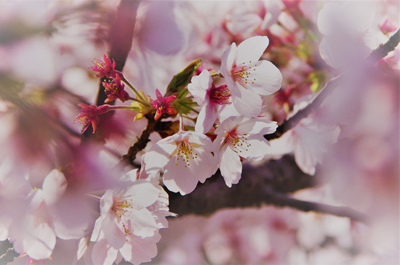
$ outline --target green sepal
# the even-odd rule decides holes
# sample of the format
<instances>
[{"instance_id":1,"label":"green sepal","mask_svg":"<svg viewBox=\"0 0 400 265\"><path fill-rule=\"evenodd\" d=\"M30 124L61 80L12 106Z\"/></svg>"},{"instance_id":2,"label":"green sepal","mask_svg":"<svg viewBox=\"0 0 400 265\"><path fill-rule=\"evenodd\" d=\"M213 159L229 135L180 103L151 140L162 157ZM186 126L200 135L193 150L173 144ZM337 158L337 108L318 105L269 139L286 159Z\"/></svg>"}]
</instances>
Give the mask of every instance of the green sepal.
<instances>
[{"instance_id":1,"label":"green sepal","mask_svg":"<svg viewBox=\"0 0 400 265\"><path fill-rule=\"evenodd\" d=\"M169 96L177 92L181 92L181 91L190 81L193 75L197 70L200 66L202 62L202 59L197 59L189 64L189 65L172 78L167 88L166 93L164 96L165 97Z\"/></svg>"}]
</instances>

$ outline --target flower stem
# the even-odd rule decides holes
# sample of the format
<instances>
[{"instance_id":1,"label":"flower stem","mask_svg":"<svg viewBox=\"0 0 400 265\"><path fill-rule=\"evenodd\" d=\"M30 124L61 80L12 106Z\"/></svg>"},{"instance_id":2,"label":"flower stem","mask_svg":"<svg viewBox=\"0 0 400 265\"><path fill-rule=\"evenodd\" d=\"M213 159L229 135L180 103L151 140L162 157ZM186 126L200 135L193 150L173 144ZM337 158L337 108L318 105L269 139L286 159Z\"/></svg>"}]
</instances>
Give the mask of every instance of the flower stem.
<instances>
[{"instance_id":1,"label":"flower stem","mask_svg":"<svg viewBox=\"0 0 400 265\"><path fill-rule=\"evenodd\" d=\"M145 100L132 85L124 76L121 76L121 81L125 83L136 95L140 100L137 100L137 101L146 106L149 107L149 106L146 102Z\"/></svg>"},{"instance_id":2,"label":"flower stem","mask_svg":"<svg viewBox=\"0 0 400 265\"><path fill-rule=\"evenodd\" d=\"M211 74L211 77L223 77L220 72L215 72Z\"/></svg>"},{"instance_id":3,"label":"flower stem","mask_svg":"<svg viewBox=\"0 0 400 265\"><path fill-rule=\"evenodd\" d=\"M179 114L179 132L183 132L184 131L183 122L183 116L181 112Z\"/></svg>"},{"instance_id":4,"label":"flower stem","mask_svg":"<svg viewBox=\"0 0 400 265\"><path fill-rule=\"evenodd\" d=\"M130 106L127 106L122 105L118 106L109 106L110 108L110 110L123 109L127 109L132 110L134 109Z\"/></svg>"}]
</instances>

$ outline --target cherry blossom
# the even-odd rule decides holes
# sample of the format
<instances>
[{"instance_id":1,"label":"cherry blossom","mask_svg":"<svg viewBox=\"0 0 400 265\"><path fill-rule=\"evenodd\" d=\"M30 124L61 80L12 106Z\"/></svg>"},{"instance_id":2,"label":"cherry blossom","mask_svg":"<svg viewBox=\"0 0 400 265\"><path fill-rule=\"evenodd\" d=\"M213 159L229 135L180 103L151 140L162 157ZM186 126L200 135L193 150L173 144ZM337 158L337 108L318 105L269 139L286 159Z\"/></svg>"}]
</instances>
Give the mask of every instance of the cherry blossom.
<instances>
[{"instance_id":1,"label":"cherry blossom","mask_svg":"<svg viewBox=\"0 0 400 265\"><path fill-rule=\"evenodd\" d=\"M265 134L269 134L274 133L277 127L277 123L272 121L268 121L262 118L258 118L250 120L242 116L237 117L231 117L227 119L217 128L215 132L218 136L214 142L215 148L215 156L217 157L222 176L224 177L226 185L230 187L234 184L238 183L241 177L242 169L241 157L249 159L260 159L270 152L270 143L262 136Z\"/></svg>"},{"instance_id":2,"label":"cherry blossom","mask_svg":"<svg viewBox=\"0 0 400 265\"><path fill-rule=\"evenodd\" d=\"M199 76L194 76L188 86L188 89L193 96L195 101L202 107L197 119L195 130L200 133L205 133L209 131L216 120L220 111L223 106L227 104L232 104L229 100L230 96L229 90L226 85L215 87L209 71L203 69Z\"/></svg>"},{"instance_id":3,"label":"cherry blossom","mask_svg":"<svg viewBox=\"0 0 400 265\"><path fill-rule=\"evenodd\" d=\"M132 234L137 236L146 237L154 235L154 231L158 229L155 220L151 213L146 207L149 206L157 201L160 191L154 184L145 180L138 180L134 182L128 181L121 181L121 187L111 190L107 190L100 200L100 211L101 215L97 222L99 222L109 244L118 249L124 245L126 236L128 236Z\"/></svg>"},{"instance_id":4,"label":"cherry blossom","mask_svg":"<svg viewBox=\"0 0 400 265\"><path fill-rule=\"evenodd\" d=\"M183 195L192 192L195 188L199 180L202 183L216 172L217 168L217 161L211 153L214 149L210 139L206 136L199 133L182 131L159 141L145 154L144 160L146 167L145 169L147 173L164 169L163 180L164 185L172 192L179 192Z\"/></svg>"},{"instance_id":5,"label":"cherry blossom","mask_svg":"<svg viewBox=\"0 0 400 265\"><path fill-rule=\"evenodd\" d=\"M137 179L137 170L133 170L121 177L117 186L113 189L106 190L100 201L100 217L96 220L90 241L94 242L91 259L94 264L111 264L121 255L127 261L137 264L151 260L157 253L156 243L160 240L159 229L168 227L166 216L175 216L168 209L168 196L161 186L159 186L157 180L153 179L146 180L142 179ZM83 244L86 239L82 239L80 245L80 253L78 259L83 255L83 251L88 251L87 245Z\"/></svg>"},{"instance_id":6,"label":"cherry blossom","mask_svg":"<svg viewBox=\"0 0 400 265\"><path fill-rule=\"evenodd\" d=\"M110 110L110 106L106 105L102 105L98 107L94 105L89 106L83 103L78 105L83 108L79 111L81 113L75 118L75 122L85 123L84 124L84 126L81 132L83 133L86 131L90 124L92 124L93 130L93 134L96 130L97 126L100 122L100 118L98 116L107 112Z\"/></svg>"},{"instance_id":7,"label":"cherry blossom","mask_svg":"<svg viewBox=\"0 0 400 265\"><path fill-rule=\"evenodd\" d=\"M115 71L116 63L113 59L111 60L106 56L108 55L103 55L104 61L101 61L97 59L94 63L89 69L90 69L99 73L94 76L98 78L104 77L111 78L116 78L117 75L122 75L121 71L116 70Z\"/></svg>"},{"instance_id":8,"label":"cherry blossom","mask_svg":"<svg viewBox=\"0 0 400 265\"><path fill-rule=\"evenodd\" d=\"M156 93L157 99L151 102L152 108L153 106L156 110L156 114L154 118L156 120L157 120L165 113L171 115L176 114L175 110L170 106L171 102L177 97L175 96L163 97L159 90L157 89L156 88Z\"/></svg>"},{"instance_id":9,"label":"cherry blossom","mask_svg":"<svg viewBox=\"0 0 400 265\"><path fill-rule=\"evenodd\" d=\"M121 79L119 75L116 75L116 78L111 82L104 82L102 83L105 88L105 92L108 96L104 103L106 103L110 102L116 99L120 99L123 102L129 99L129 95L124 89L125 85L121 82Z\"/></svg>"},{"instance_id":10,"label":"cherry blossom","mask_svg":"<svg viewBox=\"0 0 400 265\"><path fill-rule=\"evenodd\" d=\"M238 46L234 43L223 53L220 70L225 79L232 96L232 100L233 104L239 113L249 118L259 116L262 106L262 101L260 95L269 95L280 89L282 80L282 76L278 68L270 62L265 60L259 61L269 43L268 37L264 36L255 36L244 41Z\"/></svg>"}]
</instances>

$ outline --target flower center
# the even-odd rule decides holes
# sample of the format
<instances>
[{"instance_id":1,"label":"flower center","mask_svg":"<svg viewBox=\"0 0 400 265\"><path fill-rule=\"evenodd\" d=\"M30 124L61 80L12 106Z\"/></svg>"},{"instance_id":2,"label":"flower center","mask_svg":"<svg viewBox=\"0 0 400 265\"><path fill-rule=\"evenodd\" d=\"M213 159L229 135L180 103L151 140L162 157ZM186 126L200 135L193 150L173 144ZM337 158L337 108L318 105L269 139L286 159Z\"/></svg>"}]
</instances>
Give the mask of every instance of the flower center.
<instances>
[{"instance_id":1,"label":"flower center","mask_svg":"<svg viewBox=\"0 0 400 265\"><path fill-rule=\"evenodd\" d=\"M129 197L114 197L113 199L113 203L112 210L115 211L118 217L125 216L129 218L130 216L130 209L134 208L131 206L132 199L129 199Z\"/></svg>"},{"instance_id":2,"label":"flower center","mask_svg":"<svg viewBox=\"0 0 400 265\"><path fill-rule=\"evenodd\" d=\"M180 159L185 163L185 167L189 167L190 165L190 161L194 159L197 159L197 155L198 155L195 151L193 147L194 147L198 146L196 145L198 144L190 143L186 140L184 140L177 143L177 147L176 150L170 155L176 155L176 166L178 166L178 162Z\"/></svg>"},{"instance_id":3,"label":"flower center","mask_svg":"<svg viewBox=\"0 0 400 265\"><path fill-rule=\"evenodd\" d=\"M234 152L240 155L240 153L244 151L248 151L248 147L249 147L252 145L247 142L247 135L245 135L237 134L236 129L236 128L230 131L225 134L225 143L227 143Z\"/></svg>"},{"instance_id":4,"label":"flower center","mask_svg":"<svg viewBox=\"0 0 400 265\"><path fill-rule=\"evenodd\" d=\"M226 104L230 104L229 100L230 96L231 96L230 91L227 87L227 85L221 85L223 86L215 87L213 86L212 90L211 88L210 99L211 100L220 105Z\"/></svg>"},{"instance_id":5,"label":"flower center","mask_svg":"<svg viewBox=\"0 0 400 265\"><path fill-rule=\"evenodd\" d=\"M244 62L240 65L238 65L234 64L231 71L232 76L235 82L237 82L243 86L243 87L247 88L247 86L253 84L256 80L257 79L251 77L251 75L255 72L257 68L257 64L250 61L248 62Z\"/></svg>"}]
</instances>

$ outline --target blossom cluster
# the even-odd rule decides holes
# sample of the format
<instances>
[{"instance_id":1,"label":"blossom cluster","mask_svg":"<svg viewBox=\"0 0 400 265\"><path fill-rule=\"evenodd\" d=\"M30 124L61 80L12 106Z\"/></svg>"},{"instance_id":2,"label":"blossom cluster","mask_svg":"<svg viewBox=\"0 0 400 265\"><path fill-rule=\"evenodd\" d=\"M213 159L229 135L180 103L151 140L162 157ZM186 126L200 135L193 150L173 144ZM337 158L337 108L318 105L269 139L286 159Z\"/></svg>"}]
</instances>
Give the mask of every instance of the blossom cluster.
<instances>
[{"instance_id":1,"label":"blossom cluster","mask_svg":"<svg viewBox=\"0 0 400 265\"><path fill-rule=\"evenodd\" d=\"M16 261L28 264L117 264L124 261L135 265L147 262L171 264L213 263L220 264L323 264L334 254L333 263L364 264L390 264L398 248L395 233L398 229L398 148L398 102L399 47L371 66L365 59L372 49L385 42L397 31L399 7L389 1L360 4L350 1L334 2L295 0L183 2L121 1L117 7L113 1L95 2L85 0L76 2L0 3L0 53L4 58L0 64L0 263L7 262L14 253ZM209 218L208 225L199 217L175 218L181 209L168 198L188 200L224 190L234 192L243 188L248 168L255 168L254 186L261 187L288 200L313 200L339 206L349 206L372 217L368 228L348 219L314 213L300 214L290 209L286 214L279 209L253 209L222 211ZM283 193L269 184L287 179L272 164L284 164L290 160L288 167L310 179L305 185L292 171L287 191ZM276 178L258 182L256 177L267 177L278 174ZM326 84L332 93L319 93ZM312 189L287 195L306 186ZM175 229L166 231L169 221Z\"/></svg>"}]
</instances>

